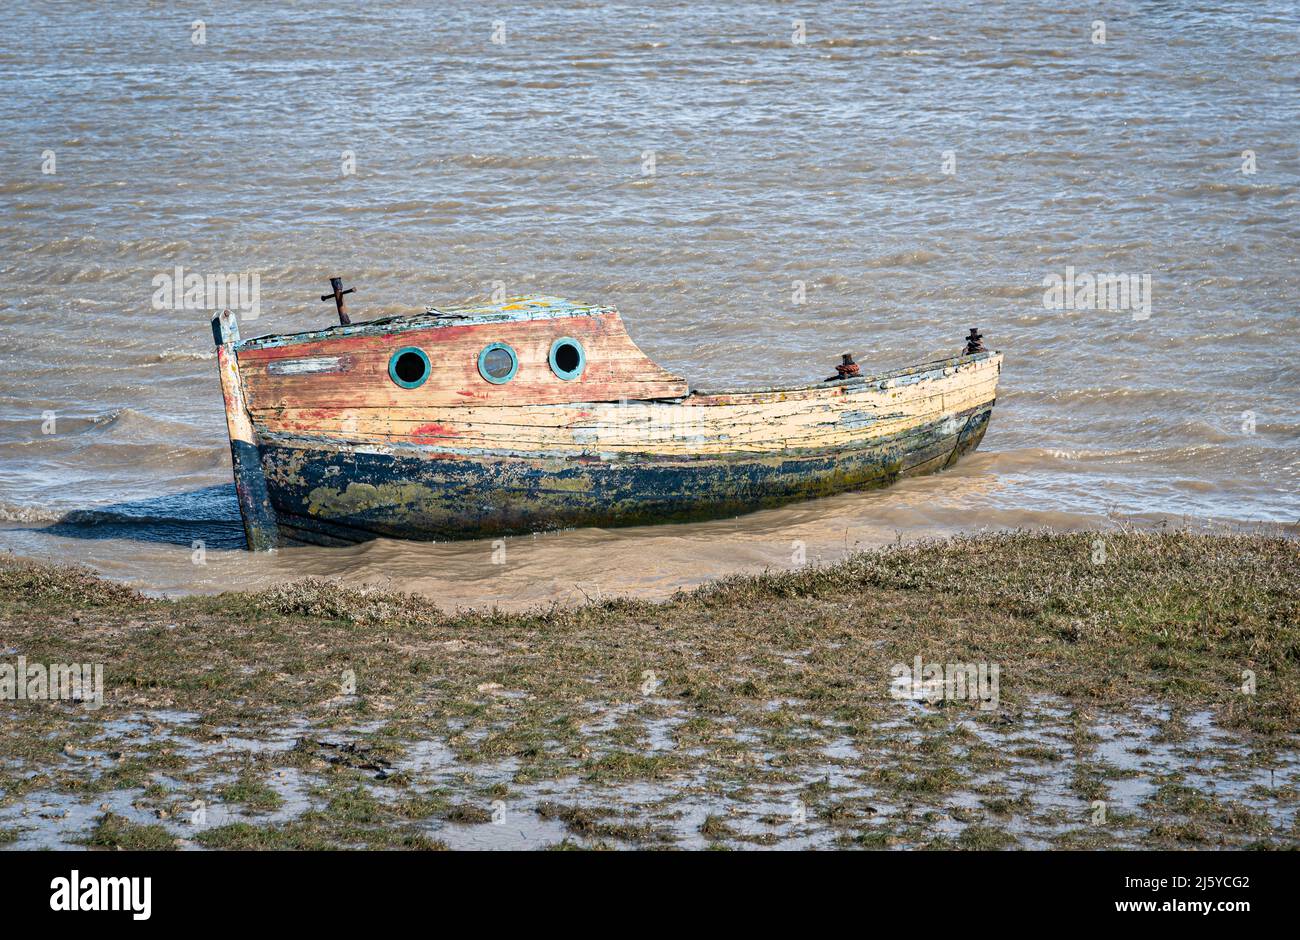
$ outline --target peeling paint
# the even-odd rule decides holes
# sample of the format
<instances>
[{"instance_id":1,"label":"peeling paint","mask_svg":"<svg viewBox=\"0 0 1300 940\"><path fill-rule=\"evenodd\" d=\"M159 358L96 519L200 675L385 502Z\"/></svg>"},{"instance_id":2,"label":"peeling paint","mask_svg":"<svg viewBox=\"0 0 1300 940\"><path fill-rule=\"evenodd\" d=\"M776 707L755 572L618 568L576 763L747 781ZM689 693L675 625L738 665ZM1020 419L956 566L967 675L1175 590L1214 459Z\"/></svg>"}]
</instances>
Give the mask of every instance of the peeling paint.
<instances>
[{"instance_id":1,"label":"peeling paint","mask_svg":"<svg viewBox=\"0 0 1300 940\"><path fill-rule=\"evenodd\" d=\"M951 424L939 421L869 446L818 454L734 455L730 459L650 462L593 459L578 461L535 455L497 456L480 460L438 456L430 448L413 445L362 450L342 449L328 441L284 441L263 444L263 464L282 529L295 540L330 544L361 541L380 536L422 539L468 538L523 533L575 526L615 526L714 518L804 499L888 484L904 476L937 471L979 444L988 420L992 403L964 417L953 434Z\"/></svg>"},{"instance_id":2,"label":"peeling paint","mask_svg":"<svg viewBox=\"0 0 1300 940\"><path fill-rule=\"evenodd\" d=\"M693 393L682 379L663 370L633 344L614 308L528 296L496 304L428 308L423 315L389 318L297 334L225 341L223 385L244 518L276 519L280 534L296 541L343 544L380 536L424 539L467 538L577 526L618 526L723 516L892 482L902 476L939 471L980 443L994 403L1002 356L994 351L952 357L882 374L790 387ZM519 373L510 383L494 386L481 380L474 364L485 342L509 340L519 356ZM546 358L556 330L581 337L589 355L581 381L557 379ZM392 351L403 344L435 350L430 378L416 388L399 387L388 372Z\"/></svg>"}]
</instances>

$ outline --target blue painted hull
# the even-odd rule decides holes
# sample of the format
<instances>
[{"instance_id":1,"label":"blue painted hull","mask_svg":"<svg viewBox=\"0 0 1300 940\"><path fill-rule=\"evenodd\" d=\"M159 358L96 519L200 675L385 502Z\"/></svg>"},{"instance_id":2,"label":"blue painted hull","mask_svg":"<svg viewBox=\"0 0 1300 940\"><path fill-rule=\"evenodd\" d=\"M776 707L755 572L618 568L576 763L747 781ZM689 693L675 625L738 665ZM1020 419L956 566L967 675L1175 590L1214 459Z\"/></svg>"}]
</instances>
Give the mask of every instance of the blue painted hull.
<instances>
[{"instance_id":1,"label":"blue painted hull","mask_svg":"<svg viewBox=\"0 0 1300 940\"><path fill-rule=\"evenodd\" d=\"M725 517L800 500L890 484L901 477L939 471L981 443L994 402L990 402L956 417L915 428L904 434L834 451L793 452L763 457L748 455L693 460L629 458L616 461L535 456L483 457L453 456L429 447L362 448L324 439L277 437L260 441L260 459L283 540L320 544L346 544L382 537L429 540L493 537L580 526L619 526Z\"/></svg>"}]
</instances>

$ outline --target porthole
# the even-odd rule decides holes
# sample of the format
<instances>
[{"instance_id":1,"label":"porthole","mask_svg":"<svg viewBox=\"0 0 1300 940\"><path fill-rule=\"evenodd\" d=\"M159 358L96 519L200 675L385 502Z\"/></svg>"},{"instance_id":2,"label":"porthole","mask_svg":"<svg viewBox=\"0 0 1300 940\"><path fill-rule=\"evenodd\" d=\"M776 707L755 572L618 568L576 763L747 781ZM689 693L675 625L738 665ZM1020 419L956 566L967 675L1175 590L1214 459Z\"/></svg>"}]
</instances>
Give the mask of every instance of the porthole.
<instances>
[{"instance_id":1,"label":"porthole","mask_svg":"<svg viewBox=\"0 0 1300 940\"><path fill-rule=\"evenodd\" d=\"M483 349L478 358L478 370L485 380L493 384L505 384L513 378L518 369L518 358L512 347L504 343L491 343Z\"/></svg>"},{"instance_id":2,"label":"porthole","mask_svg":"<svg viewBox=\"0 0 1300 940\"><path fill-rule=\"evenodd\" d=\"M575 380L581 375L585 368L585 353L581 344L575 339L568 337L563 337L554 341L550 349L549 358L549 363L552 370L559 378L566 380Z\"/></svg>"},{"instance_id":3,"label":"porthole","mask_svg":"<svg viewBox=\"0 0 1300 940\"><path fill-rule=\"evenodd\" d=\"M405 347L394 352L389 361L389 374L393 381L401 387L411 389L419 387L428 379L431 369L430 360L423 350L415 347Z\"/></svg>"}]
</instances>

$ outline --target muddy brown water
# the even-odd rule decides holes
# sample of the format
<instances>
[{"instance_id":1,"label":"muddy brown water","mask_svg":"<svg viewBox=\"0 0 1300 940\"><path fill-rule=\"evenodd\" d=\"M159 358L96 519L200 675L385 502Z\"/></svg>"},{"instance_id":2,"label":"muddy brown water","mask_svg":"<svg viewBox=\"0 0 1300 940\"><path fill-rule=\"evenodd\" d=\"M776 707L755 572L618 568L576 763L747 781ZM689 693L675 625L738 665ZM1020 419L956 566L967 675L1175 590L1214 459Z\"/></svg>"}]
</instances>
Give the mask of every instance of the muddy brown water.
<instances>
[{"instance_id":1,"label":"muddy brown water","mask_svg":"<svg viewBox=\"0 0 1300 940\"><path fill-rule=\"evenodd\" d=\"M1220 2L1200 12L1154 3L1088 4L807 4L796 12L758 4L569 4L491 13L478 4L322 3L310 8L253 3L211 13L199 44L192 20L131 3L87 11L37 2L7 11L12 42L0 58L0 546L26 556L80 561L154 591L213 591L313 573L425 591L451 604L511 606L624 592L656 597L720 574L831 559L854 547L983 528L1100 526L1113 522L1293 526L1300 517L1296 287L1300 17L1293 3ZM954 350L972 324L1006 355L1001 394L984 447L952 473L712 523L618 530L581 530L506 540L503 565L491 542L412 544L383 540L344 550L292 549L270 558L242 553L207 310L154 308L154 278L180 267L199 274L258 273L260 310L245 335L328 324L327 276L343 274L356 318L408 313L428 302L484 299L497 288L616 303L639 344L661 364L708 388L819 380L847 349L871 372ZM1150 277L1150 310L1046 309L1043 279L1067 270Z\"/></svg>"}]
</instances>

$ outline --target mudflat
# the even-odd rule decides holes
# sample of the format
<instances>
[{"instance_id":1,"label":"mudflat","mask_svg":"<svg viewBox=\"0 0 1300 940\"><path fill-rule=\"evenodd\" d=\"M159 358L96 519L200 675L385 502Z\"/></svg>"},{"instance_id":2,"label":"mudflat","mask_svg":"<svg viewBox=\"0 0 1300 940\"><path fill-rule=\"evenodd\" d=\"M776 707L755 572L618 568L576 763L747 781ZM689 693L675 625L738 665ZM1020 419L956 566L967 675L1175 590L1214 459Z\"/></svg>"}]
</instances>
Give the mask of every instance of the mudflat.
<instances>
[{"instance_id":1,"label":"mudflat","mask_svg":"<svg viewBox=\"0 0 1300 940\"><path fill-rule=\"evenodd\" d=\"M738 848L1295 847L1300 786L1300 546L1286 538L1157 530L1060 534L1016 532L916 543L853 555L831 566L724 579L660 603L620 599L518 612L447 611L423 596L362 590L310 578L251 593L153 599L80 568L0 561L0 696L8 666L13 701L0 702L0 844L23 848L77 844L108 848ZM102 665L102 703L86 688L71 702L54 687L18 701L18 657L27 671L74 663Z\"/></svg>"}]
</instances>

